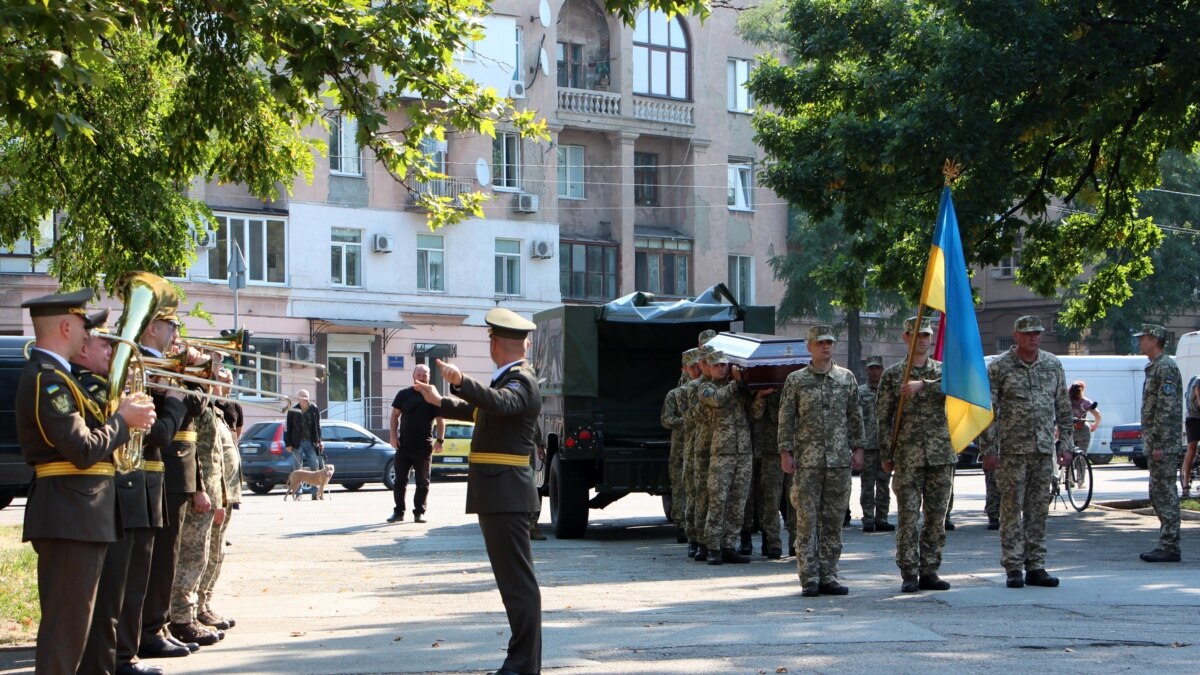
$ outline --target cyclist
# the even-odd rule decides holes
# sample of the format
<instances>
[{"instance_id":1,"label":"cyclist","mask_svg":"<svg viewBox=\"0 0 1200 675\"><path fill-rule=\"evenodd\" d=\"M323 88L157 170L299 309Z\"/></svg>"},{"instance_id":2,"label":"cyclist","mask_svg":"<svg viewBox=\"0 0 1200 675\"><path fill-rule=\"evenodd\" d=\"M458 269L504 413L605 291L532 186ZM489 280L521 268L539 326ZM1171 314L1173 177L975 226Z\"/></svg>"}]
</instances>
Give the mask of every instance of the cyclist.
<instances>
[{"instance_id":1,"label":"cyclist","mask_svg":"<svg viewBox=\"0 0 1200 675\"><path fill-rule=\"evenodd\" d=\"M1074 434L1073 438L1075 446L1085 453L1089 450L1092 435L1101 424L1101 415L1097 409L1098 403L1090 400L1084 396L1086 385L1083 381L1075 381L1069 388L1069 399L1072 413ZM1092 421L1088 423L1087 418L1089 412L1092 417Z\"/></svg>"},{"instance_id":2,"label":"cyclist","mask_svg":"<svg viewBox=\"0 0 1200 675\"><path fill-rule=\"evenodd\" d=\"M1190 498L1190 483L1192 467L1196 456L1197 444L1200 439L1200 376L1190 382L1186 399L1186 407L1185 428L1187 444L1186 452L1182 464L1181 476L1182 498Z\"/></svg>"}]
</instances>

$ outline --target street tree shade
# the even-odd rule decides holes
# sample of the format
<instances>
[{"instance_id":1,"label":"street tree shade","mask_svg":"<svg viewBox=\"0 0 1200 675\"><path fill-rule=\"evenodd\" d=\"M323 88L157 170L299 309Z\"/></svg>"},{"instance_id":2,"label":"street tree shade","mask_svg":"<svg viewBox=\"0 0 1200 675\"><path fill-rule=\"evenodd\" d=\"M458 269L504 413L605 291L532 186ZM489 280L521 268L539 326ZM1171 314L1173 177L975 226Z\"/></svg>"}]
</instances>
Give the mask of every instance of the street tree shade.
<instances>
[{"instance_id":1,"label":"street tree shade","mask_svg":"<svg viewBox=\"0 0 1200 675\"><path fill-rule=\"evenodd\" d=\"M748 84L761 109L753 121L767 160L762 181L818 221L836 214L855 243L853 255L878 271L879 286L917 298L948 158L964 167L953 191L968 263L993 264L1011 254L1020 235L1020 281L1044 296L1056 296L1092 264L1095 272L1066 303L1060 319L1064 325L1085 325L1131 297L1130 283L1152 273L1151 254L1163 238L1157 225L1139 214L1138 193L1159 183L1158 159L1171 148L1188 152L1200 141L1199 88L1200 8L1163 3L1000 0L932 2L901 0L795 0L786 6L786 60L766 56Z\"/></svg>"},{"instance_id":2,"label":"street tree shade","mask_svg":"<svg viewBox=\"0 0 1200 675\"><path fill-rule=\"evenodd\" d=\"M424 138L444 139L446 130L492 135L502 119L526 135L544 136L546 126L532 112L520 111L494 90L480 88L455 68L455 54L482 36L479 18L491 11L485 0L384 0L314 0L303 3L280 0L214 0L92 2L6 3L0 16L0 247L36 236L49 213L61 213L56 242L48 252L52 271L66 287L92 286L136 268L165 274L184 268L193 257L189 229L212 217L205 204L185 197L192 180L244 184L259 199L274 199L298 177L311 179L315 153L328 151L314 125L328 126L331 109L357 120L357 141L399 180L427 180L437 176L420 147ZM482 195L470 195L458 202L436 197L423 202L433 227L481 214ZM649 7L705 15L709 7L701 0L650 0ZM644 2L605 0L606 8L630 23ZM402 128L390 127L388 113L398 111L406 122ZM380 86L378 72L388 75L393 86Z\"/></svg>"}]
</instances>

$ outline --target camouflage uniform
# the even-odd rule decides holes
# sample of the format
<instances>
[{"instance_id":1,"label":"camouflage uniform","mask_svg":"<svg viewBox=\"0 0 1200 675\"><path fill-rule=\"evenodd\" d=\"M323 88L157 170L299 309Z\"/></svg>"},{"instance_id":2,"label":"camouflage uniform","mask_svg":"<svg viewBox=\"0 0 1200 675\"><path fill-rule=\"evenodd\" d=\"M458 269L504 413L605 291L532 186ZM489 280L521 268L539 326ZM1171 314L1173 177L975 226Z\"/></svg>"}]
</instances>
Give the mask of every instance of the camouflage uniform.
<instances>
[{"instance_id":1,"label":"camouflage uniform","mask_svg":"<svg viewBox=\"0 0 1200 675\"><path fill-rule=\"evenodd\" d=\"M698 398L709 414L711 426L710 458L707 484L708 500L707 517L702 542L708 546L710 553L736 548L750 487L752 462L749 423L745 412L748 393L735 381L724 382L711 380L698 389ZM760 417L762 405L756 402Z\"/></svg>"},{"instance_id":2,"label":"camouflage uniform","mask_svg":"<svg viewBox=\"0 0 1200 675\"><path fill-rule=\"evenodd\" d=\"M1180 516L1178 486L1176 480L1182 444L1181 430L1183 422L1181 374L1173 358L1161 352L1145 368L1145 382L1143 387L1141 420L1144 452L1150 472L1149 495L1160 523L1158 550L1173 554L1180 554ZM1163 450L1163 461L1155 461L1151 453L1156 450Z\"/></svg>"},{"instance_id":3,"label":"camouflage uniform","mask_svg":"<svg viewBox=\"0 0 1200 675\"><path fill-rule=\"evenodd\" d=\"M685 429L684 420L686 386L680 386L669 391L664 398L660 419L662 426L671 430L671 441L669 457L669 473L671 489L672 506L670 516L673 522L679 527L683 527L687 501L686 490L683 484L684 458L685 445L684 440Z\"/></svg>"},{"instance_id":4,"label":"camouflage uniform","mask_svg":"<svg viewBox=\"0 0 1200 675\"><path fill-rule=\"evenodd\" d=\"M896 445L892 446L893 423L900 398L905 366L902 361L884 370L877 394L876 412L881 461L894 463L892 489L897 498L898 518L896 535L897 563L903 577L934 574L939 570L945 543L945 521L953 485L954 470L957 459L951 444L945 409L945 395L941 389L942 363L931 358L921 367L912 367L908 379L925 381L924 389L905 400ZM923 513L925 522L918 533L918 521Z\"/></svg>"},{"instance_id":5,"label":"camouflage uniform","mask_svg":"<svg viewBox=\"0 0 1200 675\"><path fill-rule=\"evenodd\" d=\"M811 366L792 373L787 377L781 394L778 434L778 452L792 454L795 468L790 497L796 511L796 549L798 574L803 586L835 582L842 548L841 528L851 493L851 449L863 447L863 421L858 398L858 386L852 371L833 364L828 372L818 373Z\"/></svg>"},{"instance_id":6,"label":"camouflage uniform","mask_svg":"<svg viewBox=\"0 0 1200 675\"><path fill-rule=\"evenodd\" d=\"M196 420L197 443L196 456L203 473L203 483L197 486L208 494L213 503L213 508L204 513L198 513L190 502L184 509L184 520L181 526L179 550L171 589L169 615L171 624L188 624L195 620L198 601L198 589L201 577L207 565L210 543L210 535L215 511L220 505L224 490L223 452L217 441L216 418L221 414L210 405L205 405Z\"/></svg>"},{"instance_id":7,"label":"camouflage uniform","mask_svg":"<svg viewBox=\"0 0 1200 675\"><path fill-rule=\"evenodd\" d=\"M707 410L698 403L698 394L700 387L712 380L703 375L687 384L685 399L685 434L685 486L687 486L685 522L689 540L699 543L703 541L705 525L707 520L708 498L707 482L709 467L711 435L709 431L709 416Z\"/></svg>"},{"instance_id":8,"label":"camouflage uniform","mask_svg":"<svg viewBox=\"0 0 1200 675\"><path fill-rule=\"evenodd\" d=\"M860 504L862 511L862 527L869 529L878 524L887 523L888 514L890 507L890 493L891 473L884 471L881 464L878 437L878 423L876 417L876 403L878 386L873 387L867 382L858 387L859 400L863 420L865 440L864 463L860 478Z\"/></svg>"},{"instance_id":9,"label":"camouflage uniform","mask_svg":"<svg viewBox=\"0 0 1200 675\"><path fill-rule=\"evenodd\" d=\"M762 534L762 554L766 555L774 549L782 552L780 506L784 474L780 465L777 440L779 409L782 392L776 391L763 398L762 414L755 419L752 407L747 410L751 426L750 434L753 451L753 465L751 495L748 501L743 527L744 531L752 529L754 521L758 521Z\"/></svg>"},{"instance_id":10,"label":"camouflage uniform","mask_svg":"<svg viewBox=\"0 0 1200 675\"><path fill-rule=\"evenodd\" d=\"M217 444L221 451L223 475L223 501L213 495L214 506L223 505L226 510L223 522L219 525L214 523L210 532L207 564L200 579L197 591L198 600L197 613L211 613L210 603L215 585L220 574L224 558L224 545L232 514L241 502L241 492L242 478L240 454L231 430L226 424L222 415L218 414L214 418Z\"/></svg>"},{"instance_id":11,"label":"camouflage uniform","mask_svg":"<svg viewBox=\"0 0 1200 675\"><path fill-rule=\"evenodd\" d=\"M1041 349L1032 363L1023 362L1014 347L988 365L995 421L983 435L981 444L985 455L1000 455L1001 461L995 473L1000 496L1001 563L1008 572L1043 570L1045 566L1045 536L1051 482L1054 471L1056 428L1059 438L1070 439L1072 432L1072 419L1063 369L1057 357ZM1016 330L1020 331L1025 324L1019 318Z\"/></svg>"},{"instance_id":12,"label":"camouflage uniform","mask_svg":"<svg viewBox=\"0 0 1200 675\"><path fill-rule=\"evenodd\" d=\"M984 470L985 488L985 514L990 523L999 523L1000 513L1000 501L999 488L996 481L996 472Z\"/></svg>"}]
</instances>

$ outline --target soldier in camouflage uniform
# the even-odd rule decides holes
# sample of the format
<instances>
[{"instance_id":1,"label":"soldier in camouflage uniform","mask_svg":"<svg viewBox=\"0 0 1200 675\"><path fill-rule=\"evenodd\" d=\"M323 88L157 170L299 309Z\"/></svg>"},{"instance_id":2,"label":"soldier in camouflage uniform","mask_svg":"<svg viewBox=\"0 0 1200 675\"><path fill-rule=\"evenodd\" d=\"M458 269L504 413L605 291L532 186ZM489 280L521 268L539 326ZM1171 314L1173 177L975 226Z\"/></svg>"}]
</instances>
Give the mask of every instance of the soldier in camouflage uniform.
<instances>
[{"instance_id":1,"label":"soldier in camouflage uniform","mask_svg":"<svg viewBox=\"0 0 1200 675\"><path fill-rule=\"evenodd\" d=\"M216 520L224 520L225 509L220 506L225 492L223 458L223 452L217 437L216 418L223 414L210 403L205 405L196 420L196 457L202 472L197 487L208 495L215 507L204 512L199 512L191 506L187 506L181 528L179 550L170 597L168 630L178 639L205 645L215 644L223 635L210 630L198 621L196 617L199 602L198 591L200 580L207 565L212 527Z\"/></svg>"},{"instance_id":2,"label":"soldier in camouflage uniform","mask_svg":"<svg viewBox=\"0 0 1200 675\"><path fill-rule=\"evenodd\" d=\"M785 477L778 458L778 423L781 392L774 389L767 389L763 398L763 409L761 417L753 418L753 409L747 409L747 414L750 418L753 455L752 485L742 532L748 532L757 520L761 531L761 554L770 559L781 559L782 553L780 501Z\"/></svg>"},{"instance_id":3,"label":"soldier in camouflage uniform","mask_svg":"<svg viewBox=\"0 0 1200 675\"><path fill-rule=\"evenodd\" d=\"M1057 438L1071 439L1072 419L1063 369L1056 356L1038 348L1044 325L1037 316L1019 317L1014 324L1014 347L988 364L995 420L981 437L985 470L994 470L1000 497L1001 562L1007 573L1008 588L1020 588L1026 585L1056 587L1060 581L1045 571L1045 533ZM1070 462L1070 451L1064 445L1058 454L1060 462Z\"/></svg>"},{"instance_id":4,"label":"soldier in camouflage uniform","mask_svg":"<svg viewBox=\"0 0 1200 675\"><path fill-rule=\"evenodd\" d=\"M985 469L983 472L985 481L985 513L988 520L987 530L1000 530L1000 503L999 490L996 480L996 474L994 470L989 470Z\"/></svg>"},{"instance_id":5,"label":"soldier in camouflage uniform","mask_svg":"<svg viewBox=\"0 0 1200 675\"><path fill-rule=\"evenodd\" d=\"M862 524L864 532L893 531L896 527L887 521L890 504L890 473L883 471L880 459L876 413L877 390L883 371L882 356L871 356L863 360L868 381L858 387L859 401L863 419L865 444L863 467L860 477L860 505L863 513Z\"/></svg>"},{"instance_id":6,"label":"soldier in camouflage uniform","mask_svg":"<svg viewBox=\"0 0 1200 675\"><path fill-rule=\"evenodd\" d=\"M745 413L747 399L755 397L730 376L730 367L724 353L712 350L706 357L712 379L698 388L698 399L709 415L711 428L710 456L708 475L708 506L704 540L709 552L707 561L711 566L726 563L749 563L750 558L737 552L736 545L750 488L752 463L749 422ZM757 397L754 406L754 416L762 416L762 398Z\"/></svg>"},{"instance_id":7,"label":"soldier in camouflage uniform","mask_svg":"<svg viewBox=\"0 0 1200 675\"><path fill-rule=\"evenodd\" d=\"M812 359L808 367L789 374L782 390L779 415L778 448L782 471L793 475L790 497L796 512L796 550L798 574L802 584L802 596L846 595L849 589L836 580L842 547L841 527L851 494L852 470L863 468L863 420L858 398L858 385L852 372L831 362L835 339L831 326L819 325L809 328L807 343Z\"/></svg>"},{"instance_id":8,"label":"soldier in camouflage uniform","mask_svg":"<svg viewBox=\"0 0 1200 675\"><path fill-rule=\"evenodd\" d=\"M688 487L687 502L687 521L689 541L697 543L694 553L689 546L689 556L701 562L708 560L708 547L704 541L708 507L708 477L711 439L709 415L705 406L699 404L698 395L700 387L711 380L711 370L705 357L714 350L706 346L701 348L697 356L697 365L701 371L701 376L689 382L686 389L685 430L685 483Z\"/></svg>"},{"instance_id":9,"label":"soldier in camouflage uniform","mask_svg":"<svg viewBox=\"0 0 1200 675\"><path fill-rule=\"evenodd\" d=\"M907 344L916 341L910 371L905 382L905 362L898 363L886 369L881 378L876 408L882 468L887 471L895 470L892 487L897 499L898 517L896 540L897 563L902 575L901 592L911 593L920 590L947 590L951 585L938 577L945 541L945 520L948 509L957 457L951 444L945 408L945 395L941 388L942 363L928 356L933 329L927 318L918 325L915 316L904 321L904 338ZM893 429L902 396L904 401L898 432L893 443ZM918 532L918 521L924 513L923 525Z\"/></svg>"},{"instance_id":10,"label":"soldier in camouflage uniform","mask_svg":"<svg viewBox=\"0 0 1200 675\"><path fill-rule=\"evenodd\" d=\"M1145 562L1177 562L1181 561L1180 542L1180 512L1176 478L1183 443L1181 432L1183 423L1181 374L1174 360L1164 352L1166 333L1165 327L1145 323L1141 331L1135 335L1139 340L1140 353L1151 361L1147 366L1143 390L1141 423L1144 450L1150 474L1149 495L1160 522L1159 542L1155 549L1140 556Z\"/></svg>"},{"instance_id":11,"label":"soldier in camouflage uniform","mask_svg":"<svg viewBox=\"0 0 1200 675\"><path fill-rule=\"evenodd\" d=\"M663 427L671 430L671 441L669 457L669 473L671 489L671 511L670 516L677 528L677 541L681 543L688 541L687 530L684 523L686 508L686 490L684 486L684 457L685 447L684 438L685 430L684 421L686 382L692 379L689 369L694 367L694 355L697 350L689 349L682 353L681 378L683 382L665 396L660 418Z\"/></svg>"},{"instance_id":12,"label":"soldier in camouflage uniform","mask_svg":"<svg viewBox=\"0 0 1200 675\"><path fill-rule=\"evenodd\" d=\"M218 413L215 417L216 442L221 451L223 474L223 494L219 502L214 496L214 501L225 509L223 520L218 523L215 519L210 533L208 559L197 589L197 620L203 625L222 630L228 630L236 624L235 620L216 613L211 606L213 591L222 568L225 552L226 534L234 511L240 507L242 481L241 462L234 431L228 424L226 415L220 413L226 406L217 403ZM232 384L232 373L222 368L217 379L228 384ZM225 388L214 392L220 395L228 395L229 390Z\"/></svg>"}]
</instances>

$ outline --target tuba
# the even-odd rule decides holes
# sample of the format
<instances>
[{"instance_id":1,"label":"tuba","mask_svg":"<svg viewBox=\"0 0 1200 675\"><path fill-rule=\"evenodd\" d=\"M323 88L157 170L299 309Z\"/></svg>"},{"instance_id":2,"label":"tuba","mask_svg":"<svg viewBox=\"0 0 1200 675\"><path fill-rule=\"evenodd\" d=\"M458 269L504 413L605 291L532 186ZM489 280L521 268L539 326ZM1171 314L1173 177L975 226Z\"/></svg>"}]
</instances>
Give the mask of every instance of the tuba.
<instances>
[{"instance_id":1,"label":"tuba","mask_svg":"<svg viewBox=\"0 0 1200 675\"><path fill-rule=\"evenodd\" d=\"M122 397L131 394L146 394L146 370L141 361L137 344L143 333L161 310L178 306L178 297L171 285L164 278L145 272L130 272L117 282L115 293L125 306L113 334L116 342L110 364L107 415L114 415ZM113 462L118 472L129 472L143 467L143 431L133 431L128 443L114 451ZM130 390L126 394L127 383Z\"/></svg>"}]
</instances>

